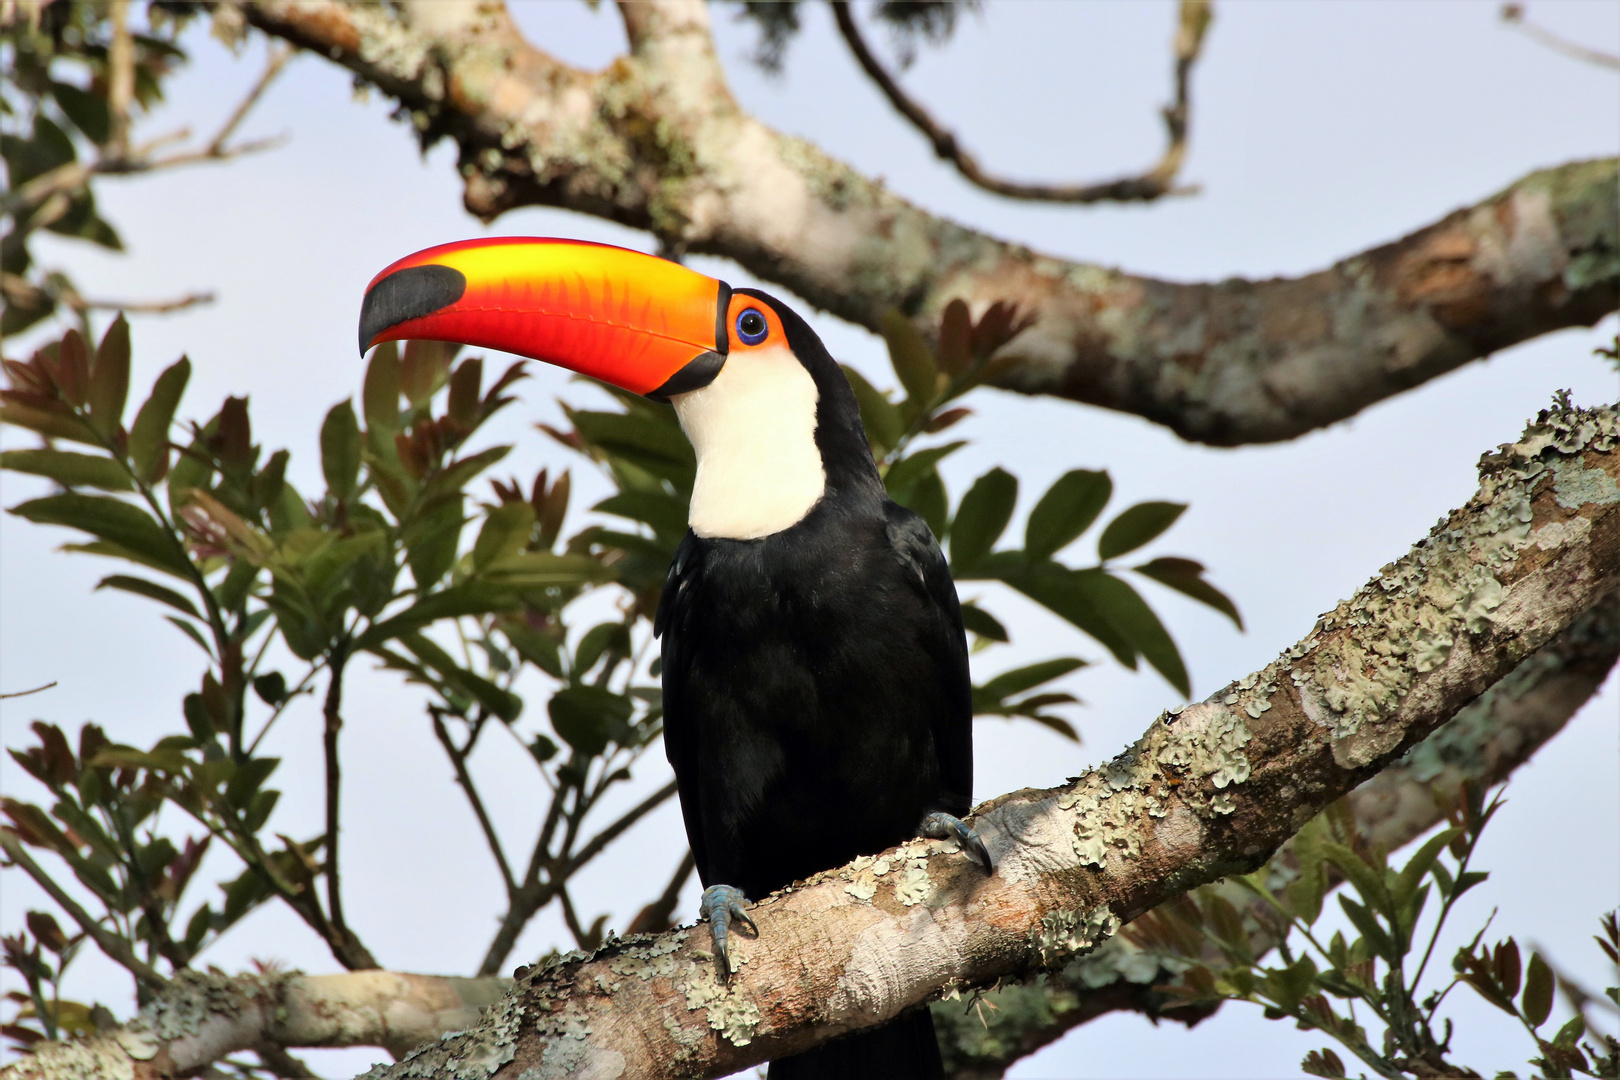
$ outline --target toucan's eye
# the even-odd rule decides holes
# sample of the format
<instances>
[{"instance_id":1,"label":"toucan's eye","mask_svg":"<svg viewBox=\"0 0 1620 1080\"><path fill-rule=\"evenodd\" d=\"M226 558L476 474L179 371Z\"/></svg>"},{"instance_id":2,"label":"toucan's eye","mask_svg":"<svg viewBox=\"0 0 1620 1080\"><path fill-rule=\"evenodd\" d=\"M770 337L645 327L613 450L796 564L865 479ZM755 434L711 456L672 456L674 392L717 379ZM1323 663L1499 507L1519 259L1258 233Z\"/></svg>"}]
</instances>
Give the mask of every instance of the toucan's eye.
<instances>
[{"instance_id":1,"label":"toucan's eye","mask_svg":"<svg viewBox=\"0 0 1620 1080\"><path fill-rule=\"evenodd\" d=\"M769 331L767 321L760 311L754 308L748 308L739 315L736 322L737 334L745 344L756 345L765 340Z\"/></svg>"}]
</instances>

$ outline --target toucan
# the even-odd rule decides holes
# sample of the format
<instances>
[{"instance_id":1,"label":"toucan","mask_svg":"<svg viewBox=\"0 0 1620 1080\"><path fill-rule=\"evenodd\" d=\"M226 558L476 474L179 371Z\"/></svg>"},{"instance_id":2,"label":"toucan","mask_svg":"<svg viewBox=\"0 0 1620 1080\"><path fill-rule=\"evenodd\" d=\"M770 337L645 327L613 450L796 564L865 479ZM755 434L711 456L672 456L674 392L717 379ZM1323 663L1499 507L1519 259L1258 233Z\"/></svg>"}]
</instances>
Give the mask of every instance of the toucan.
<instances>
[{"instance_id":1,"label":"toucan","mask_svg":"<svg viewBox=\"0 0 1620 1080\"><path fill-rule=\"evenodd\" d=\"M744 905L807 877L920 835L956 840L965 856L991 870L987 848L964 822L972 791L972 711L967 649L955 586L939 545L921 516L889 499L863 429L856 397L840 367L805 320L767 292L731 286L672 261L608 245L547 238L491 238L436 246L399 260L374 277L365 294L360 323L360 351L387 340L430 339L497 349L551 363L672 405L696 455L688 531L676 551L654 621L661 643L665 748L675 774L686 831L704 886L700 912L709 922L720 979L729 977L728 933L733 922L759 933ZM942 1069L930 1013L924 1008L772 1064L772 1079L941 1076Z\"/></svg>"}]
</instances>

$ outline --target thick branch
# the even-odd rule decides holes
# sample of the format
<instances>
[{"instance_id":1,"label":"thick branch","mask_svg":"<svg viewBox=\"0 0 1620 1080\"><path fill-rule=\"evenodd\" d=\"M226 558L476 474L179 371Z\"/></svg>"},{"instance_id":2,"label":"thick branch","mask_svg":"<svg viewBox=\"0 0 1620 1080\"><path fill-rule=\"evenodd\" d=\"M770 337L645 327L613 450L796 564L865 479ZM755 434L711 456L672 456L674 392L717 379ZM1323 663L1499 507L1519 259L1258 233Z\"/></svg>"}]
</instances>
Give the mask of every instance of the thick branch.
<instances>
[{"instance_id":1,"label":"thick branch","mask_svg":"<svg viewBox=\"0 0 1620 1080\"><path fill-rule=\"evenodd\" d=\"M1561 729L1599 690L1620 655L1620 593L1612 593L1401 759L1345 797L1361 835L1374 845L1393 851L1424 834L1443 819L1434 794L1436 790L1458 799L1465 781L1486 788L1503 782ZM1209 1016L1219 1006L1163 1011L1175 1003L1155 987L1176 981L1178 975L1120 936L1045 980L1006 987L982 995L984 1007L965 1013L960 1003L944 1002L932 1006L949 1075L956 1080L982 1080L1001 1076L1014 1062L1059 1039L1070 1030L1112 1011L1132 1011L1194 1024ZM1291 841L1278 852L1277 861L1288 864ZM1253 943L1257 956L1275 944L1268 940ZM1233 898L1240 911L1249 901L1241 893Z\"/></svg>"},{"instance_id":2,"label":"thick branch","mask_svg":"<svg viewBox=\"0 0 1620 1080\"><path fill-rule=\"evenodd\" d=\"M1152 201L1167 195L1194 193L1196 188L1174 187L1174 180L1186 155L1189 112L1189 85L1192 66L1196 63L1212 15L1209 0L1181 0L1176 38L1175 101L1162 110L1167 130L1167 148L1158 162L1145 173L1100 183L1059 185L1011 181L986 172L975 157L961 146L954 132L939 124L921 104L907 94L868 46L855 21L847 0L833 0L832 6L837 27L858 63L895 109L928 139L938 157L951 163L964 178L985 191L1022 200L1083 204L1111 201Z\"/></svg>"},{"instance_id":3,"label":"thick branch","mask_svg":"<svg viewBox=\"0 0 1620 1080\"><path fill-rule=\"evenodd\" d=\"M652 231L668 249L725 256L844 318L875 329L886 307L898 307L932 327L947 301L960 296L977 311L999 298L1036 314L1036 323L1002 349L1012 361L997 379L1007 389L1070 398L1148 417L1194 440L1225 445L1284 440L1334 421L1501 348L1562 328L1593 323L1620 305L1620 240L1614 159L1536 172L1494 197L1404 238L1299 278L1180 285L1041 255L927 213L805 141L773 131L743 111L728 90L700 0L658 0L621 6L633 51L597 74L572 68L526 43L499 4L457 5L465 18L401 21L387 6L262 0L243 9L253 25L339 63L397 99L424 140L447 136L459 143L467 209L487 220L518 206L550 204Z\"/></svg>"},{"instance_id":4,"label":"thick branch","mask_svg":"<svg viewBox=\"0 0 1620 1080\"><path fill-rule=\"evenodd\" d=\"M129 1023L113 1032L70 1043L49 1043L0 1071L3 1080L53 1080L71 1075L79 1080L149 1080L186 1074L233 1053L267 1048L381 1046L397 1057L445 1032L472 1026L481 1010L498 1000L512 980L410 975L375 970L318 976L279 972L226 976L218 973L182 972Z\"/></svg>"},{"instance_id":5,"label":"thick branch","mask_svg":"<svg viewBox=\"0 0 1620 1080\"><path fill-rule=\"evenodd\" d=\"M475 1061L483 1074L510 1079L531 1068L557 1075L716 1076L802 1049L842 1032L882 1022L941 992L1069 965L1106 940L1121 924L1192 887L1263 864L1303 822L1402 756L1495 684L1510 679L1497 696L1524 702L1544 686L1558 646L1534 656L1620 585L1620 411L1578 411L1561 405L1537 418L1520 442L1482 459L1479 493L1271 664L1200 703L1161 716L1129 750L1063 788L1012 793L981 807L975 821L996 859L995 875L985 878L951 844L920 840L824 874L754 906L762 935L733 942L739 965L726 988L718 985L704 934L687 929L615 942L591 957L572 954L543 970L520 969L517 986L472 1028L412 1054L409 1076L460 1076ZM1480 728L1484 751L1461 755L1445 736L1404 760L1413 783L1479 756L1487 774L1509 767L1528 747ZM1369 806L1362 811L1389 840L1418 826L1412 813L1379 814ZM48 1048L51 1055L110 1051L111 1036ZM184 1032L234 1023L247 1009L228 1004ZM1610 634L1587 626L1566 634L1565 644ZM1594 654L1571 665L1599 664L1609 646L1593 644ZM1508 706L1486 700L1478 724ZM28 1060L5 1077L36 1076Z\"/></svg>"}]
</instances>

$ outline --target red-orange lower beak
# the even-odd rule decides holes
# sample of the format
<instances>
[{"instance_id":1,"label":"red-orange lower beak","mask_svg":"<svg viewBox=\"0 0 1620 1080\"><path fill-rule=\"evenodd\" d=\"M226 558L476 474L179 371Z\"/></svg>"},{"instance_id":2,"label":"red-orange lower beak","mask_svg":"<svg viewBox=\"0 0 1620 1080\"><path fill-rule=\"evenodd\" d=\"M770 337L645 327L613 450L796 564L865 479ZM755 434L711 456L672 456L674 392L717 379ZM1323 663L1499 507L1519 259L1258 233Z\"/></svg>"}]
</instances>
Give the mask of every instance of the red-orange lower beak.
<instances>
[{"instance_id":1,"label":"red-orange lower beak","mask_svg":"<svg viewBox=\"0 0 1620 1080\"><path fill-rule=\"evenodd\" d=\"M664 259L608 245L550 238L495 238L438 245L399 260L374 278L366 292L360 320L361 353L382 341L412 339L448 341L506 351L567 368L639 394L663 398L708 384L720 370L728 351L725 318L731 289L724 283Z\"/></svg>"}]
</instances>

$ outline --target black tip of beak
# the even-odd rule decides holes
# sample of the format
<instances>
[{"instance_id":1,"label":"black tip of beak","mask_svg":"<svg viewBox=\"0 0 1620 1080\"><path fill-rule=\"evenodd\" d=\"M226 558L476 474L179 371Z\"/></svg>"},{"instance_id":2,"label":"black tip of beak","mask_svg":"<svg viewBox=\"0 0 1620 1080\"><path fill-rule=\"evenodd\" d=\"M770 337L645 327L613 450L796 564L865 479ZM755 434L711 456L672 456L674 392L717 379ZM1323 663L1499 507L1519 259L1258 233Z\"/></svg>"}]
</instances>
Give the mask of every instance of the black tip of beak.
<instances>
[{"instance_id":1,"label":"black tip of beak","mask_svg":"<svg viewBox=\"0 0 1620 1080\"><path fill-rule=\"evenodd\" d=\"M359 344L362 357L376 337L402 322L432 314L459 301L466 291L466 278L460 271L439 264L402 269L377 282L365 295L360 319Z\"/></svg>"}]
</instances>

